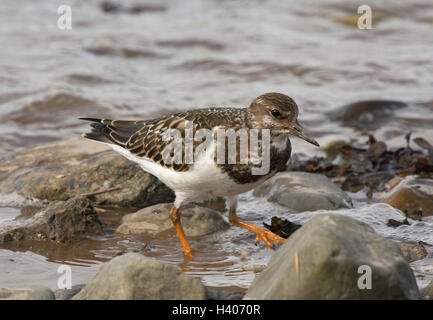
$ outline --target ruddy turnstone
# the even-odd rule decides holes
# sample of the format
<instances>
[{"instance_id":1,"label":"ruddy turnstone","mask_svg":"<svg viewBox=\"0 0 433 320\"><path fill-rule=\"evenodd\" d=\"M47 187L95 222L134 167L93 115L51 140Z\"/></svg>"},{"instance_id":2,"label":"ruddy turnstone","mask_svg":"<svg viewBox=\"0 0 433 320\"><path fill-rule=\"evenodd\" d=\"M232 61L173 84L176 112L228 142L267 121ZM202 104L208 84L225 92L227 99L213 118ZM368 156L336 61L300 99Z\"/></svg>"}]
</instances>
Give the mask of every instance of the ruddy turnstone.
<instances>
[{"instance_id":1,"label":"ruddy turnstone","mask_svg":"<svg viewBox=\"0 0 433 320\"><path fill-rule=\"evenodd\" d=\"M284 168L291 155L291 144L288 135L294 135L315 145L319 145L298 122L298 106L291 97L278 93L266 93L254 99L248 108L206 108L177 113L151 120L129 121L87 118L80 118L93 122L91 132L82 134L86 138L107 144L116 151L130 160L139 164L142 169L154 175L174 191L176 196L174 205L169 214L182 244L185 255L192 257L192 251L181 225L179 207L188 202L199 202L218 197L224 197L228 199L229 212L228 219L234 225L256 233L256 245L262 240L270 249L276 244L282 244L284 239L264 228L248 223L236 217L237 195L249 191ZM230 142L236 146L230 149L229 136L223 136L222 143L224 147L220 149L221 141L217 139L221 130L231 130L238 135ZM242 153L242 138L239 132L247 133L246 153ZM174 139L173 130L178 133L179 142L177 148L173 148ZM257 142L257 148L261 150L252 156L253 140ZM204 149L203 142L207 132L210 138ZM267 170L261 173L258 169L263 167ZM230 150L234 155L229 162ZM223 150L222 158L217 157ZM268 166L263 165L268 159Z\"/></svg>"}]
</instances>

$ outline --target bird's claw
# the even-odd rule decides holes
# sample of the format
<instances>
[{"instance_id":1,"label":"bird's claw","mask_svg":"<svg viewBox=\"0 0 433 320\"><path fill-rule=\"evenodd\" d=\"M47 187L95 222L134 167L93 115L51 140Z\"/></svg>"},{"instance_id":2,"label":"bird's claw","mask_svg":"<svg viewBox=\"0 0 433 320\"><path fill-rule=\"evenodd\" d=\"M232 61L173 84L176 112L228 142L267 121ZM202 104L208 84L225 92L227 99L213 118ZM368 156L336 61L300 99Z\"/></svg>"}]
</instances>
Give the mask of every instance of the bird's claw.
<instances>
[{"instance_id":1,"label":"bird's claw","mask_svg":"<svg viewBox=\"0 0 433 320\"><path fill-rule=\"evenodd\" d=\"M261 229L256 232L256 236L255 243L257 246L262 240L270 249L274 249L275 244L283 244L285 240L285 239L279 236L264 228L259 228Z\"/></svg>"}]
</instances>

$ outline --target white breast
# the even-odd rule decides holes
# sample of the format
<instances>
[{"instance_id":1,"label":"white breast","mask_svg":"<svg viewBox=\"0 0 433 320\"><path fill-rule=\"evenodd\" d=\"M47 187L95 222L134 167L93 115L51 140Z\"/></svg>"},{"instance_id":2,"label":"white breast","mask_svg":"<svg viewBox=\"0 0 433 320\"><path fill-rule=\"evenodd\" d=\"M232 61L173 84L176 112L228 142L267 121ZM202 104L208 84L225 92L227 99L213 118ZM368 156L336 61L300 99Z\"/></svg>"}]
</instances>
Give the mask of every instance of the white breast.
<instances>
[{"instance_id":1,"label":"white breast","mask_svg":"<svg viewBox=\"0 0 433 320\"><path fill-rule=\"evenodd\" d=\"M178 172L168 168L163 167L147 158L138 158L122 147L116 145L108 144L112 149L134 162L140 165L143 170L152 174L174 191L176 195L176 206L180 206L182 203L192 201L202 201L222 196L231 196L246 192L261 184L265 178L251 184L238 184L219 168L215 164L213 154L214 146L210 145L206 152L196 160L189 171Z\"/></svg>"}]
</instances>

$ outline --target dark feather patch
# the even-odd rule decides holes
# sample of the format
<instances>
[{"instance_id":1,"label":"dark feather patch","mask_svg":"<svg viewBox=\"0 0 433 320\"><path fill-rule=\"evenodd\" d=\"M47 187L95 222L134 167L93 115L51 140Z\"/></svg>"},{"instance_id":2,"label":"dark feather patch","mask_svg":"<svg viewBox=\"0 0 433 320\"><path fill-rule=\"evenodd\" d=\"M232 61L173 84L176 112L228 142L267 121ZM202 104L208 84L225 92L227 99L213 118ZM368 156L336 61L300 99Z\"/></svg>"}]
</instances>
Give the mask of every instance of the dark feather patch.
<instances>
[{"instance_id":1,"label":"dark feather patch","mask_svg":"<svg viewBox=\"0 0 433 320\"><path fill-rule=\"evenodd\" d=\"M163 161L162 152L171 142L163 140L164 132L169 129L178 129L184 138L185 134L186 121L192 121L194 131L204 128L211 129L217 126L235 129L245 127L246 123L247 109L219 108L207 108L178 113L168 116L146 121L130 121L87 118L80 118L83 120L92 121L92 131L83 135L87 138L107 143L118 145L126 149L136 156L148 158L165 167L178 171L187 171L190 165L183 162L179 164L168 164ZM194 148L199 145L202 141L194 142ZM185 159L184 153L181 159Z\"/></svg>"}]
</instances>

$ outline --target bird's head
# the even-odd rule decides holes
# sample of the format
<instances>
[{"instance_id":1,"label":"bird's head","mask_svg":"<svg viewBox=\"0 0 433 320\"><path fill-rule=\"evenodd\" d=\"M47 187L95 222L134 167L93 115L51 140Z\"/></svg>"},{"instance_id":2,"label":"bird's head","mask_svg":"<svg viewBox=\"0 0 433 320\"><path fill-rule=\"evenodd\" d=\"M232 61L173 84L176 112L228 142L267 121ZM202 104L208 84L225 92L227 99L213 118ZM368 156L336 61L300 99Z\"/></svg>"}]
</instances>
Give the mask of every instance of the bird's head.
<instances>
[{"instance_id":1,"label":"bird's head","mask_svg":"<svg viewBox=\"0 0 433 320\"><path fill-rule=\"evenodd\" d=\"M249 108L249 121L252 128L261 129L270 129L272 133L277 135L284 134L296 136L314 145L319 146L319 145L312 137L308 135L305 129L298 123L298 107L294 100L288 96L280 93L266 93L254 99Z\"/></svg>"}]
</instances>

